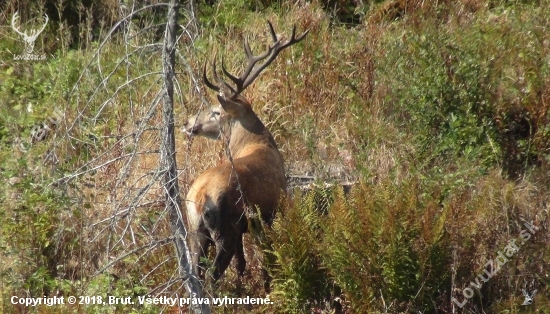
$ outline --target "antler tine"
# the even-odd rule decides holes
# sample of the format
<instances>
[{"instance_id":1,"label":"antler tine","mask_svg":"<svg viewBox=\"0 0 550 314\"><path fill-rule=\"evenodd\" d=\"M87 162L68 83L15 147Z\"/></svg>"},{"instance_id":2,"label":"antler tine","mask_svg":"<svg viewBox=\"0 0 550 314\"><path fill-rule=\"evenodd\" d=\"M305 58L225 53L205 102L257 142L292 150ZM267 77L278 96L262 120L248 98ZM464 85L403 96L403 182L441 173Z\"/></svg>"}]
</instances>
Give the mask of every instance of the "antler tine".
<instances>
[{"instance_id":1,"label":"antler tine","mask_svg":"<svg viewBox=\"0 0 550 314\"><path fill-rule=\"evenodd\" d=\"M292 36L290 39L287 44L285 44L283 48L285 48L291 45L301 41L303 39L304 39L309 32L309 29L304 32L300 37L296 38L296 25L294 25L294 27L292 29Z\"/></svg>"},{"instance_id":2,"label":"antler tine","mask_svg":"<svg viewBox=\"0 0 550 314\"><path fill-rule=\"evenodd\" d=\"M24 33L20 31L19 30L15 25L15 21L19 18L19 13L17 12L15 12L12 17L12 19L11 23L12 27L15 31L17 33L22 36L27 36L25 31L25 33Z\"/></svg>"},{"instance_id":3,"label":"antler tine","mask_svg":"<svg viewBox=\"0 0 550 314\"><path fill-rule=\"evenodd\" d=\"M264 53L258 56L254 56L248 41L245 37L243 47L244 45L245 54L248 60L248 63L247 67L242 74L238 77L233 75L226 69L222 57L222 70L225 75L235 83L237 89L233 89L230 85L225 82L223 82L232 92L231 98L239 94L246 88L245 83L245 79L247 78L257 62L269 56L272 51L272 48L270 48Z\"/></svg>"},{"instance_id":4,"label":"antler tine","mask_svg":"<svg viewBox=\"0 0 550 314\"><path fill-rule=\"evenodd\" d=\"M276 42L280 39L278 39L276 33L272 24L268 19L267 21L269 26L270 32L271 35L274 42ZM295 26L294 27L295 29Z\"/></svg>"},{"instance_id":5,"label":"antler tine","mask_svg":"<svg viewBox=\"0 0 550 314\"><path fill-rule=\"evenodd\" d=\"M248 42L248 38L244 37L246 38L243 41L243 48L244 48L247 59L249 59L253 57L253 54L250 46Z\"/></svg>"},{"instance_id":6,"label":"antler tine","mask_svg":"<svg viewBox=\"0 0 550 314\"><path fill-rule=\"evenodd\" d=\"M282 50L288 47L293 44L297 43L303 39L308 34L309 30L305 31L302 35L297 38L295 37L296 33L296 28L295 24L292 31L291 38L286 43L282 44L280 39L278 39L274 29L270 21L268 21L270 32L274 42L273 46L268 49L267 53L270 57L264 62L250 75L249 71L250 72L255 64L249 65L249 70L246 75L241 77L246 79L243 84L243 89L249 86L255 79L278 55Z\"/></svg>"},{"instance_id":7,"label":"antler tine","mask_svg":"<svg viewBox=\"0 0 550 314\"><path fill-rule=\"evenodd\" d=\"M261 60L266 58L271 53L272 49L270 46L267 51L261 55L255 56L253 54L249 44L248 39L245 39L244 43L245 47L245 51L247 56L248 62L249 63L241 78L246 78L257 62Z\"/></svg>"},{"instance_id":8,"label":"antler tine","mask_svg":"<svg viewBox=\"0 0 550 314\"><path fill-rule=\"evenodd\" d=\"M49 20L49 18L47 14L45 13L44 12L45 22L41 29L37 34L40 34L45 28L46 27Z\"/></svg>"},{"instance_id":9,"label":"antler tine","mask_svg":"<svg viewBox=\"0 0 550 314\"><path fill-rule=\"evenodd\" d=\"M203 67L203 81L207 86L208 87L213 90L217 92L221 91L220 90L220 88L209 81L206 74L207 63L206 61Z\"/></svg>"},{"instance_id":10,"label":"antler tine","mask_svg":"<svg viewBox=\"0 0 550 314\"><path fill-rule=\"evenodd\" d=\"M228 72L225 66L223 56L222 58L222 70L224 74L225 75L231 79L236 85L237 87L237 91L242 89L242 83L244 82L237 77Z\"/></svg>"},{"instance_id":11,"label":"antler tine","mask_svg":"<svg viewBox=\"0 0 550 314\"><path fill-rule=\"evenodd\" d=\"M221 84L222 85L227 88L231 91L231 95L228 97L230 98L234 97L237 93L238 94L233 87L228 84L222 79L218 76L217 71L216 62L216 58L214 58L213 67L213 74L214 78L219 85ZM220 92L220 89L217 91Z\"/></svg>"}]
</instances>

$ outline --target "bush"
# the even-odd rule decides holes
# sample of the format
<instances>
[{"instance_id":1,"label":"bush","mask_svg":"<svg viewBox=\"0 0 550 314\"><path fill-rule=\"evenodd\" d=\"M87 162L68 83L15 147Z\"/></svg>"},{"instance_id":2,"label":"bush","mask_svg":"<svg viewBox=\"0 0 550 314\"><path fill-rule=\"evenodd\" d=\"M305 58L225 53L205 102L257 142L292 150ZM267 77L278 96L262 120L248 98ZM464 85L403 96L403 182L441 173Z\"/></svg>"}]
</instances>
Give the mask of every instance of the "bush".
<instances>
[{"instance_id":1,"label":"bush","mask_svg":"<svg viewBox=\"0 0 550 314\"><path fill-rule=\"evenodd\" d=\"M486 168L501 164L512 178L541 161L543 152L548 149L548 141L542 139L547 137L548 104L541 103L540 96L549 93L545 79L549 71L548 63L541 64L540 52L548 49L544 45L543 34L537 29L539 9L526 9L534 22L515 11L495 12L499 17L489 14L489 20L482 19L463 25L455 25L456 21L451 21L449 26L433 27L428 22L421 28L408 30L399 37L391 36L382 39L387 47L379 67L381 75L380 82L393 92L385 101L397 109L395 117L402 126L417 134L423 151L430 154L424 158L441 160L462 157L478 162Z\"/></svg>"},{"instance_id":2,"label":"bush","mask_svg":"<svg viewBox=\"0 0 550 314\"><path fill-rule=\"evenodd\" d=\"M444 235L443 225L446 218L430 197L418 198L422 195L418 182L411 180L398 185L387 182L374 186L363 184L355 187L351 195L347 197L340 193L323 224L323 242L321 253L324 265L351 303L355 312L370 312L387 308L393 303L397 311L403 311L407 308L426 309L432 306L430 300L438 299L440 289L449 283L449 278L445 269L448 265L448 255L445 248L447 239Z\"/></svg>"},{"instance_id":3,"label":"bush","mask_svg":"<svg viewBox=\"0 0 550 314\"><path fill-rule=\"evenodd\" d=\"M319 223L321 212L318 207L319 203L323 203L324 199L319 197L319 191L315 189L302 196L298 193L294 196L295 202L277 216L272 231L268 234L273 249L271 253L275 259L275 267L273 271L273 294L276 304L281 304L281 308L286 312L301 312L319 302L330 300L330 283L326 270L322 267L319 252L321 244L322 233ZM324 195L331 193L324 191Z\"/></svg>"}]
</instances>

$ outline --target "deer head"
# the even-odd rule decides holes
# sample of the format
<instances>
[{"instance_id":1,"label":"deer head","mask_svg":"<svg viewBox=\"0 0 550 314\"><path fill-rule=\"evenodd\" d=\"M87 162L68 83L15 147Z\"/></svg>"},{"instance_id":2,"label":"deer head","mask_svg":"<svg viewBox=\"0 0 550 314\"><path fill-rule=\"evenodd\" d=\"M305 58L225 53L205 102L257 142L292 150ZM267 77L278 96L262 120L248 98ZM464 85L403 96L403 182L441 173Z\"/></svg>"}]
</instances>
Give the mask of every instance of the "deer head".
<instances>
[{"instance_id":1,"label":"deer head","mask_svg":"<svg viewBox=\"0 0 550 314\"><path fill-rule=\"evenodd\" d=\"M246 69L239 77L237 77L228 72L222 58L222 68L223 74L233 82L235 87L220 78L218 74L215 56L212 66L212 73L217 84L213 84L208 78L206 74L207 63L203 68L203 80L208 87L218 93L218 100L220 105L212 107L210 110L190 117L184 124L183 131L190 135L197 135L215 139L228 139L233 132L229 132L231 128L232 122L239 121L241 126L249 126L261 124L247 99L240 95L257 77L278 55L284 49L302 40L307 35L309 31L305 31L301 36L296 37L296 28L293 27L291 38L285 42L278 38L272 24L268 21L269 29L273 42L266 52L254 57L247 39L244 42L244 49L248 62ZM257 63L265 59L265 61L259 64ZM238 133L236 137L241 137ZM265 129L262 124L261 128Z\"/></svg>"},{"instance_id":2,"label":"deer head","mask_svg":"<svg viewBox=\"0 0 550 314\"><path fill-rule=\"evenodd\" d=\"M196 135L218 140L221 138L221 117L222 113L225 113L220 105L212 107L211 108L196 115L189 117L187 121L184 124L183 131L190 136Z\"/></svg>"}]
</instances>

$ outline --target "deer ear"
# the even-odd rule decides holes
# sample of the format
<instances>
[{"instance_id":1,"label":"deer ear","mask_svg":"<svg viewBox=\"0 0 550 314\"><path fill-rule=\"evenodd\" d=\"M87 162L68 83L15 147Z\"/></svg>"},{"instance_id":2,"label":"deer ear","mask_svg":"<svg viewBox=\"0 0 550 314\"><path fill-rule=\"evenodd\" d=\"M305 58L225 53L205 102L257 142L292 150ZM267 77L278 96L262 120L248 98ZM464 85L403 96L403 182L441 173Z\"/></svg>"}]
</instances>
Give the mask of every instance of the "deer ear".
<instances>
[{"instance_id":1,"label":"deer ear","mask_svg":"<svg viewBox=\"0 0 550 314\"><path fill-rule=\"evenodd\" d=\"M243 103L240 98L234 100L226 98L224 95L217 94L219 95L217 97L220 104L226 113L227 113L233 118L239 118L243 116L246 112L246 104Z\"/></svg>"}]
</instances>

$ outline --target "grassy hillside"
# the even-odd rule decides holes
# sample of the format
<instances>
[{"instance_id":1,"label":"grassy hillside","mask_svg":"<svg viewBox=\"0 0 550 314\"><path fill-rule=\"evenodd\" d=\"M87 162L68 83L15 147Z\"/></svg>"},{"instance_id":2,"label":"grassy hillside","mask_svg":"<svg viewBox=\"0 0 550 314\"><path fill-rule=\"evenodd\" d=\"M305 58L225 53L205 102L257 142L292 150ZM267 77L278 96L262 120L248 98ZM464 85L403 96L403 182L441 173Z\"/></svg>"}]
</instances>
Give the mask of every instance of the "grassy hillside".
<instances>
[{"instance_id":1,"label":"grassy hillside","mask_svg":"<svg viewBox=\"0 0 550 314\"><path fill-rule=\"evenodd\" d=\"M230 305L212 308L215 313L550 313L550 215L550 1L500 1L496 0L424 1L409 0L304 2L223 0L197 3L198 32L183 13L177 54L176 123L181 128L187 117L216 103L215 94L200 83L201 66L216 53L234 73L244 68L243 38L248 37L255 54L262 52L270 40L266 19L271 21L279 34L289 34L295 24L299 33L309 28L308 38L283 52L244 93L275 138L291 177L302 174L316 178L308 190L291 189L271 230L267 230L272 279L271 305ZM104 0L94 6L77 0L31 4L14 0L3 2L0 17L0 194L0 313L49 313L176 312L178 308L159 305L70 305L32 308L11 304L11 297L74 296L128 297L184 295L176 268L159 169L160 94L162 90L162 45L165 17L164 6L138 11L142 3ZM222 143L178 133L176 139L181 191L184 197L192 181L201 171L219 163L225 154ZM248 269L241 282L231 266L218 285L204 287L209 297L266 297L261 278L260 250L249 236L245 240ZM46 12L50 21L35 42L34 53L46 56L44 61L15 60L26 46L9 24L17 10L21 29L39 28ZM531 305L523 305L522 291L538 290ZM140 12L116 25L132 10ZM353 182L350 192L342 188L343 182Z\"/></svg>"}]
</instances>

